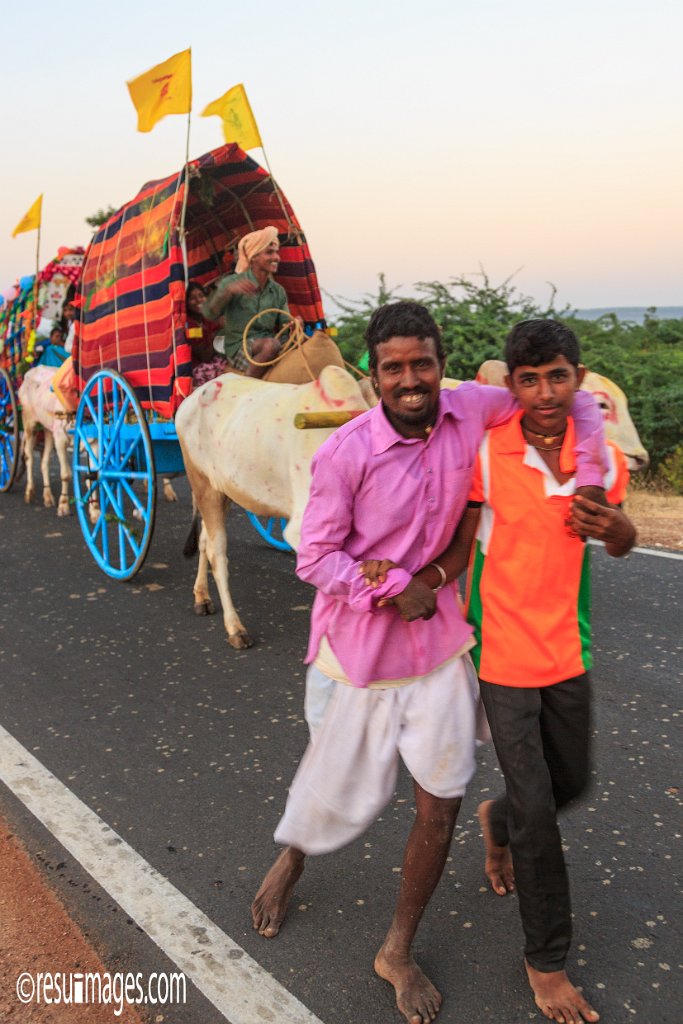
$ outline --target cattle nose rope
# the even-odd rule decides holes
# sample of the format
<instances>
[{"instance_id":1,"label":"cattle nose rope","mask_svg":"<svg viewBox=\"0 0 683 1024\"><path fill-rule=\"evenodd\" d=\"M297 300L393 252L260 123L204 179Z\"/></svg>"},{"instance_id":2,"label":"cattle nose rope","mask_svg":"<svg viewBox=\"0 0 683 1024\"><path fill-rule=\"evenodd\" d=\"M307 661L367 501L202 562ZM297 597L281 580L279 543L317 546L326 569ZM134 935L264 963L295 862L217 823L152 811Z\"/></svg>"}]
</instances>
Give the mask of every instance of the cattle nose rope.
<instances>
[{"instance_id":1,"label":"cattle nose rope","mask_svg":"<svg viewBox=\"0 0 683 1024\"><path fill-rule=\"evenodd\" d=\"M287 331L289 331L289 337L278 354L273 359L266 361L255 360L248 351L248 335L253 324L262 316L268 313L279 313L283 315L283 311L276 308L270 308L259 311L251 318L244 328L242 340L242 346L245 357L250 364L263 367L275 365L294 349L299 349L303 361L312 382L316 379L304 352L304 344L307 338L302 325L298 319L290 317L289 322L282 327L275 336L276 341ZM342 357L345 366L362 379L367 379L367 375L351 364Z\"/></svg>"}]
</instances>

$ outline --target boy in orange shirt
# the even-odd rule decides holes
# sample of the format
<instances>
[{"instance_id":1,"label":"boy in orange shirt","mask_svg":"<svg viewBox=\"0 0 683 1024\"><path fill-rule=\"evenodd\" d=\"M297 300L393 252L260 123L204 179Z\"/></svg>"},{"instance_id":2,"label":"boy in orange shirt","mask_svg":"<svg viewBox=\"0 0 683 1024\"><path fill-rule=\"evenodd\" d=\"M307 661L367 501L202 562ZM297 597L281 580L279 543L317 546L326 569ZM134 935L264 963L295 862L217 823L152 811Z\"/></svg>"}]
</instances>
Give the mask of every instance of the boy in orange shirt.
<instances>
[{"instance_id":1,"label":"boy in orange shirt","mask_svg":"<svg viewBox=\"0 0 683 1024\"><path fill-rule=\"evenodd\" d=\"M573 494L573 427L568 412L583 376L577 339L570 330L555 321L531 321L516 325L506 341L507 383L523 409L508 425L491 430L480 451L480 473L471 497L484 502L468 578L468 618L477 633L481 692L506 787L505 795L481 805L479 812L487 849L487 873L495 892L502 896L516 884L524 930L526 971L539 1008L547 1018L566 1022L599 1020L597 1013L570 982L564 969L571 939L571 909L568 881L556 811L584 791L589 778L590 705L590 551L582 538L591 537L604 541L608 554L620 558L635 544L635 528L619 508L601 506ZM628 476L623 453L611 446L609 473L604 485L613 507L623 501ZM574 536L564 526L568 512Z\"/></svg>"},{"instance_id":2,"label":"boy in orange shirt","mask_svg":"<svg viewBox=\"0 0 683 1024\"><path fill-rule=\"evenodd\" d=\"M597 1021L600 1017L567 978L565 963L571 940L571 911L568 881L556 811L583 792L589 777L590 698L589 550L584 541L587 536L604 541L608 554L619 558L635 544L634 526L617 506L623 499L628 474L623 454L611 445L610 466L605 482L609 508L574 493L574 432L569 410L584 375L575 334L557 321L531 320L515 325L506 342L507 384L522 407L509 422L488 431L481 445L469 506L449 549L416 576L436 589L457 578L470 559L468 579L468 617L479 643L472 653L480 678L481 692L507 792L479 807L486 848L486 872L497 895L517 888L525 938L525 965L537 1005L548 1019L574 1024ZM386 562L366 565L367 578L377 578L390 564Z\"/></svg>"}]
</instances>

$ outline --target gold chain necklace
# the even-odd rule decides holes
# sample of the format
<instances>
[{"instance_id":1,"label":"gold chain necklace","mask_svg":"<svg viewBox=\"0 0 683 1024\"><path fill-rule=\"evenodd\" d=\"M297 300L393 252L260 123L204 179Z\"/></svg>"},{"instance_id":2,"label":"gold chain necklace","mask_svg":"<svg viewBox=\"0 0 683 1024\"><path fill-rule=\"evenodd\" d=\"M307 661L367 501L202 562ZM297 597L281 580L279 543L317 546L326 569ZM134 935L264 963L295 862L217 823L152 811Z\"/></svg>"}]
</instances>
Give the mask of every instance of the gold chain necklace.
<instances>
[{"instance_id":1,"label":"gold chain necklace","mask_svg":"<svg viewBox=\"0 0 683 1024\"><path fill-rule=\"evenodd\" d=\"M560 432L553 434L545 434L536 432L527 427L522 424L522 430L543 441L547 444L560 437L563 437L566 432L566 427ZM542 448L542 446L532 445L533 447ZM550 451L555 449L546 449Z\"/></svg>"},{"instance_id":2,"label":"gold chain necklace","mask_svg":"<svg viewBox=\"0 0 683 1024\"><path fill-rule=\"evenodd\" d=\"M563 445L548 447L541 445L535 445L530 442L526 442L531 446L538 450L550 452L548 451L562 450Z\"/></svg>"}]
</instances>

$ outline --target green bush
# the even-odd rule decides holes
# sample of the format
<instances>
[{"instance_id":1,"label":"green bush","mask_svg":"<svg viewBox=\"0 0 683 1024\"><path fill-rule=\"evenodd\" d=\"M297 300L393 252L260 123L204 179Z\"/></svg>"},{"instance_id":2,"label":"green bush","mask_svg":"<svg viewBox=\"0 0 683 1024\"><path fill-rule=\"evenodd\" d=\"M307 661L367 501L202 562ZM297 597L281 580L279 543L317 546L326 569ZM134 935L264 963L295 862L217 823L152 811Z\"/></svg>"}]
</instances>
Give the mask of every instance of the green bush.
<instances>
[{"instance_id":1,"label":"green bush","mask_svg":"<svg viewBox=\"0 0 683 1024\"><path fill-rule=\"evenodd\" d=\"M669 456L660 463L658 475L669 488L677 495L683 495L683 444L678 446Z\"/></svg>"},{"instance_id":2,"label":"green bush","mask_svg":"<svg viewBox=\"0 0 683 1024\"><path fill-rule=\"evenodd\" d=\"M417 282L410 296L424 303L440 326L447 356L446 373L453 378L472 379L485 359L502 358L505 337L514 323L530 317L547 317L561 319L575 331L581 343L583 360L589 368L614 380L626 392L632 417L651 459L651 471L655 474L661 464L677 466L677 453L683 444L683 320L659 320L654 309L648 311L643 324L620 320L612 313L593 321L580 319L570 307L559 309L555 306L556 293L552 286L548 304L542 306L519 292L509 279L495 286L483 272L474 278L462 276L445 282ZM366 294L358 301L334 299L342 311L334 320L339 346L348 362L357 363L365 351L363 335L371 313L378 306L398 298L398 288L388 288L384 274L379 274L377 295Z\"/></svg>"},{"instance_id":3,"label":"green bush","mask_svg":"<svg viewBox=\"0 0 683 1024\"><path fill-rule=\"evenodd\" d=\"M377 307L398 299L397 289L389 289L386 284L385 274L378 274L378 294L365 293L360 300L351 300L330 296L342 312L331 322L337 331L335 339L345 359L356 366L366 351L364 333L371 315Z\"/></svg>"}]
</instances>

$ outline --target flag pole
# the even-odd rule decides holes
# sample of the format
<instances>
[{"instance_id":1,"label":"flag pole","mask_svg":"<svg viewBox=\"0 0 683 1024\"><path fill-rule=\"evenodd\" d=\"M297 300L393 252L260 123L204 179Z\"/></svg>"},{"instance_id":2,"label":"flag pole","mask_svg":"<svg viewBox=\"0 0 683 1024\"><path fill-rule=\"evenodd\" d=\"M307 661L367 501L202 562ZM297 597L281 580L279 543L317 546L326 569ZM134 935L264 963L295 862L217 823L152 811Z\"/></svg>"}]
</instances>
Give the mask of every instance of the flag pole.
<instances>
[{"instance_id":1,"label":"flag pole","mask_svg":"<svg viewBox=\"0 0 683 1024\"><path fill-rule=\"evenodd\" d=\"M186 244L186 232L185 225L189 188L189 151L190 139L191 105L188 114L184 171L184 191L179 230L179 238L183 261L185 290L187 290L189 279L189 273ZM178 366L175 331L172 331L173 360L176 374ZM151 388L151 370L150 373L150 402L152 401Z\"/></svg>"},{"instance_id":2,"label":"flag pole","mask_svg":"<svg viewBox=\"0 0 683 1024\"><path fill-rule=\"evenodd\" d=\"M285 207L282 195L275 179L273 175L265 148L261 139L261 146L267 170L272 182L275 193L290 230L300 234L300 230L297 232L292 221L290 216Z\"/></svg>"},{"instance_id":3,"label":"flag pole","mask_svg":"<svg viewBox=\"0 0 683 1024\"><path fill-rule=\"evenodd\" d=\"M39 283L38 279L40 266L40 241L42 221L42 201L41 203L41 215L37 230L36 253L36 267L34 283L32 330L37 330L37 319L38 291Z\"/></svg>"},{"instance_id":4,"label":"flag pole","mask_svg":"<svg viewBox=\"0 0 683 1024\"><path fill-rule=\"evenodd\" d=\"M185 236L186 236L185 224L189 190L189 157L191 111L188 112L184 174L184 178L185 184L181 216L179 233L184 266L185 286L187 287L189 281L188 274L188 267Z\"/></svg>"}]
</instances>

